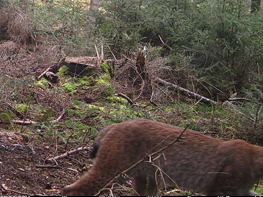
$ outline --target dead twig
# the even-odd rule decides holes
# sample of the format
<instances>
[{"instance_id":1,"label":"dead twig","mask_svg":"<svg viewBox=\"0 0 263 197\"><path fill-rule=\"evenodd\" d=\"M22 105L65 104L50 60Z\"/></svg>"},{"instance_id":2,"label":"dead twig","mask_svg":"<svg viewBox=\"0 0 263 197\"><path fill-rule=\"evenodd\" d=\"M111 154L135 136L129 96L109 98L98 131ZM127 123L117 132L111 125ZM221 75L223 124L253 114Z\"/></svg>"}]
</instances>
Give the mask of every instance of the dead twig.
<instances>
[{"instance_id":1,"label":"dead twig","mask_svg":"<svg viewBox=\"0 0 263 197\"><path fill-rule=\"evenodd\" d=\"M144 77L142 77L142 73L139 72L137 68L137 65L134 69L137 75L137 76L134 80L132 86L133 88L135 84L138 79L138 77L140 78L141 82L141 86L139 90L140 90L140 92L138 96L133 100L134 103L140 98L143 93L145 86L145 84ZM143 72L145 72L144 70Z\"/></svg>"},{"instance_id":2,"label":"dead twig","mask_svg":"<svg viewBox=\"0 0 263 197\"><path fill-rule=\"evenodd\" d=\"M31 120L12 120L11 122L15 124L22 125L34 125L39 123Z\"/></svg>"},{"instance_id":3,"label":"dead twig","mask_svg":"<svg viewBox=\"0 0 263 197\"><path fill-rule=\"evenodd\" d=\"M201 97L194 105L195 106L197 106L200 102L202 99Z\"/></svg>"},{"instance_id":4,"label":"dead twig","mask_svg":"<svg viewBox=\"0 0 263 197\"><path fill-rule=\"evenodd\" d=\"M139 95L134 99L134 103L135 102L142 96L145 86L145 83L143 79L142 81Z\"/></svg>"},{"instance_id":5,"label":"dead twig","mask_svg":"<svg viewBox=\"0 0 263 197\"><path fill-rule=\"evenodd\" d=\"M61 169L61 167L56 165L57 166L47 165L37 165L34 167L39 168L48 168Z\"/></svg>"},{"instance_id":6,"label":"dead twig","mask_svg":"<svg viewBox=\"0 0 263 197\"><path fill-rule=\"evenodd\" d=\"M131 106L142 107L140 108L145 108L151 104L157 106L154 102L150 101L147 105L141 105L134 103L136 102L131 99L126 95L122 93L118 93L115 95L123 98L126 99Z\"/></svg>"},{"instance_id":7,"label":"dead twig","mask_svg":"<svg viewBox=\"0 0 263 197\"><path fill-rule=\"evenodd\" d=\"M148 159L150 158L151 161L151 158L157 155L170 147L175 143L179 141L186 130L188 129L189 125L190 124L188 124L175 140L174 140L170 143L164 147L150 154L145 156L145 157L141 159L131 166L117 175L106 184L103 188L105 188L106 187L116 179L117 179L118 176L122 174L126 174L126 173L134 168L140 164L146 161L146 159ZM96 194L94 195L97 196L98 196L103 189L102 189Z\"/></svg>"},{"instance_id":8,"label":"dead twig","mask_svg":"<svg viewBox=\"0 0 263 197\"><path fill-rule=\"evenodd\" d=\"M74 132L72 132L69 136L66 141L65 148L63 149L67 150L67 148L70 138L73 136Z\"/></svg>"},{"instance_id":9,"label":"dead twig","mask_svg":"<svg viewBox=\"0 0 263 197\"><path fill-rule=\"evenodd\" d=\"M159 34L158 36L163 45L164 46L168 48L170 50L172 50L172 48L166 44L163 40Z\"/></svg>"},{"instance_id":10,"label":"dead twig","mask_svg":"<svg viewBox=\"0 0 263 197\"><path fill-rule=\"evenodd\" d=\"M97 45L95 45L95 49L97 56L97 67L101 65L101 64L104 59L104 52L103 45L101 45L101 53L100 55L97 47Z\"/></svg>"},{"instance_id":11,"label":"dead twig","mask_svg":"<svg viewBox=\"0 0 263 197\"><path fill-rule=\"evenodd\" d=\"M158 184L158 180L157 175L158 173L156 172L160 172L160 175L162 179L164 187L165 187L165 191L167 189L166 187L165 178L164 180L164 175L174 184L176 188L179 188L178 184L166 173L157 165L153 163L150 164L153 165L156 169L155 175L155 179L156 183ZM157 184L157 187L159 186Z\"/></svg>"},{"instance_id":12,"label":"dead twig","mask_svg":"<svg viewBox=\"0 0 263 197\"><path fill-rule=\"evenodd\" d=\"M263 103L257 102L247 98L229 98L228 101L233 102L250 102L256 104L261 104L262 106Z\"/></svg>"},{"instance_id":13,"label":"dead twig","mask_svg":"<svg viewBox=\"0 0 263 197\"><path fill-rule=\"evenodd\" d=\"M66 157L75 153L83 151L89 151L92 149L89 147L81 147L74 149L75 150L68 151L60 155L47 159L46 161L50 162L58 160Z\"/></svg>"},{"instance_id":14,"label":"dead twig","mask_svg":"<svg viewBox=\"0 0 263 197\"><path fill-rule=\"evenodd\" d=\"M51 121L51 123L55 123L60 121L63 117L65 115L66 111L64 108L60 116L56 119Z\"/></svg>"},{"instance_id":15,"label":"dead twig","mask_svg":"<svg viewBox=\"0 0 263 197\"><path fill-rule=\"evenodd\" d=\"M112 51L108 44L106 44L112 55L115 61L117 61L117 59L113 52Z\"/></svg>"}]
</instances>

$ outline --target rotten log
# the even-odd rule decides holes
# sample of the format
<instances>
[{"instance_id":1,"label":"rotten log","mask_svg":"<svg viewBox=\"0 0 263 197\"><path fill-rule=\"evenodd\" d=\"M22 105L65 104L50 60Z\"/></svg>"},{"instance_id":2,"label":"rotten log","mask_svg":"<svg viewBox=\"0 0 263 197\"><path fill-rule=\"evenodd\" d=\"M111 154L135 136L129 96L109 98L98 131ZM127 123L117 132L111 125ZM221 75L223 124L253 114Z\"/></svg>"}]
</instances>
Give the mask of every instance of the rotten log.
<instances>
[{"instance_id":1,"label":"rotten log","mask_svg":"<svg viewBox=\"0 0 263 197\"><path fill-rule=\"evenodd\" d=\"M65 57L64 62L70 64L76 64L83 65L91 67L95 67L97 64L97 57L79 56L81 57Z\"/></svg>"},{"instance_id":2,"label":"rotten log","mask_svg":"<svg viewBox=\"0 0 263 197\"><path fill-rule=\"evenodd\" d=\"M71 73L78 74L84 74L86 69L91 68L91 69L95 69L103 62L109 63L114 65L114 67L119 68L126 64L127 62L127 58L123 58L118 60L116 59L102 59L100 58L104 58L104 56L94 57L85 56L82 56L78 57L65 57L59 60L59 62L54 65L47 68L44 72L39 75L36 79L39 80L49 72L56 73L59 69L60 67L64 65L68 67Z\"/></svg>"},{"instance_id":3,"label":"rotten log","mask_svg":"<svg viewBox=\"0 0 263 197\"><path fill-rule=\"evenodd\" d=\"M70 72L76 74L81 75L85 74L88 68L96 69L97 67L97 57L79 56L81 57L65 57L64 62L63 60L62 65L66 65L69 69Z\"/></svg>"},{"instance_id":4,"label":"rotten log","mask_svg":"<svg viewBox=\"0 0 263 197\"><path fill-rule=\"evenodd\" d=\"M165 86L171 87L176 89L177 90L178 90L188 95L188 97L192 98L196 98L200 100L202 102L209 103L215 105L219 104L217 102L210 99L201 95L184 88L181 87L172 83L166 81L158 77L156 77L155 80L159 83Z\"/></svg>"}]
</instances>

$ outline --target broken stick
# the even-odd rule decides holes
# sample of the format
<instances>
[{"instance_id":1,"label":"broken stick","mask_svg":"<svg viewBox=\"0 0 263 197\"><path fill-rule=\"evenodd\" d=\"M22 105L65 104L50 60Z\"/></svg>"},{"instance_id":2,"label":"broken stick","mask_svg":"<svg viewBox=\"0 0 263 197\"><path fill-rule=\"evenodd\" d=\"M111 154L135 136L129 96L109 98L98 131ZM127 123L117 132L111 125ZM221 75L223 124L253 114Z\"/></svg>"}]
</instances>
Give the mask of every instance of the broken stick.
<instances>
[{"instance_id":1,"label":"broken stick","mask_svg":"<svg viewBox=\"0 0 263 197\"><path fill-rule=\"evenodd\" d=\"M55 161L66 157L75 153L83 151L89 151L92 149L89 147L81 147L77 148L73 150L69 151L57 156L47 159L46 161L50 162L54 162Z\"/></svg>"}]
</instances>

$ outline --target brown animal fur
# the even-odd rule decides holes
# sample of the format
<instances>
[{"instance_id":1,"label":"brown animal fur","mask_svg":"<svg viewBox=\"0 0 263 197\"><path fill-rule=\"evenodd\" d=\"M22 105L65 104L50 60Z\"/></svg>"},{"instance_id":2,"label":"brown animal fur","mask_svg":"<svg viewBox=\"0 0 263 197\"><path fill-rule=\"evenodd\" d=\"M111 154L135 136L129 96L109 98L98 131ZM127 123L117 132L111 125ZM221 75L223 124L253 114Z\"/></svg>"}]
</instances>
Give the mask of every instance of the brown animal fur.
<instances>
[{"instance_id":1,"label":"brown animal fur","mask_svg":"<svg viewBox=\"0 0 263 197\"><path fill-rule=\"evenodd\" d=\"M164 186L174 187L177 186L181 189L185 189L209 195L255 195L248 190L263 176L263 148L258 146L249 144L241 140L235 140L225 141L213 138L188 129L184 132L182 140L177 142L167 149L155 160L151 162L145 162L140 164L127 173L129 176L134 178L134 185L135 189L139 195L156 195L159 187L164 188ZM169 144L182 132L183 128L177 127L154 121L145 119L137 119L117 124L111 125L102 130L98 138L96 139L97 153L93 153L96 157L94 165L90 170L77 181L63 189L63 195L94 195L101 189L114 177L134 164L147 155L159 150ZM161 167L163 179L160 175L160 171L156 166Z\"/></svg>"}]
</instances>

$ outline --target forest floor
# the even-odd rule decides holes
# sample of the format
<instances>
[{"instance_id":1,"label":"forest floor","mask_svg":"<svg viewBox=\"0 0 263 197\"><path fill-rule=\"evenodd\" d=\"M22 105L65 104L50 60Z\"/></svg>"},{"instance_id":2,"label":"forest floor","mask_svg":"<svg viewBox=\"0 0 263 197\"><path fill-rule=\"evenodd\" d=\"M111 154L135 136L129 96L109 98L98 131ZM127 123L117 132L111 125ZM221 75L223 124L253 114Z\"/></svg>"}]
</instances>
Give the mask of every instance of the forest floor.
<instances>
[{"instance_id":1,"label":"forest floor","mask_svg":"<svg viewBox=\"0 0 263 197\"><path fill-rule=\"evenodd\" d=\"M158 120L170 124L175 124L182 127L190 123L190 128L216 137L227 138L240 138L241 134L234 129L234 123L239 121L238 116L220 106L218 108L206 106L193 101L190 105L180 102L171 105L162 98L162 104L156 106L149 102L150 98L142 98L133 106L124 98L119 98L116 93L121 92L128 96L131 89L125 80L127 76L125 72L119 74L120 78L118 83L109 77L109 73L101 73L97 77L91 76L78 77L66 75L64 71L59 74L60 80L58 84L53 84L44 79L37 80L35 79L50 66L58 62L62 55L59 50L52 47L37 46L36 48L24 46L11 41L2 41L0 45L0 172L0 195L57 195L61 195L61 188L74 182L92 166L92 162L89 157L88 150L81 151L50 161L49 159L59 156L81 147L90 147L99 130L110 124L140 117ZM123 185L115 184L114 191L111 187L108 191L115 195L134 195L130 182L126 181ZM186 195L177 190L164 195ZM21 116L25 119L34 121L34 124L23 124ZM62 111L67 111L63 116ZM60 116L59 120L54 122Z\"/></svg>"},{"instance_id":2,"label":"forest floor","mask_svg":"<svg viewBox=\"0 0 263 197\"><path fill-rule=\"evenodd\" d=\"M32 196L39 195L44 196L57 195L61 195L61 188L70 183L72 183L80 176L80 172L85 171L90 162L89 160L87 151L74 154L73 159L69 156L62 159L64 161L56 161L57 163L45 161L54 154L56 148L54 144L43 139L43 141L27 142L24 141L22 136L18 134L12 134L11 139L3 134L0 138L0 178L1 186L0 184L1 195L6 195L10 196L15 195L28 195Z\"/></svg>"},{"instance_id":3,"label":"forest floor","mask_svg":"<svg viewBox=\"0 0 263 197\"><path fill-rule=\"evenodd\" d=\"M0 195L46 195L61 195L61 188L77 180L82 172L88 170L86 169L90 164L90 162L87 151L75 153L73 159L69 156L54 162L47 162L47 159L66 151L65 146L61 147L56 137L42 134L36 131L38 127L11 125L2 123L0 126ZM3 74L12 81L19 79L31 77L35 77L37 73L46 69L46 64L37 64L43 56L42 57L37 53L30 52L25 48L11 41L0 43L0 66L1 74ZM2 96L5 94L4 90L5 86L10 87L9 84L1 83L3 92ZM16 89L18 85L12 90L12 94L18 93ZM31 132L23 133L25 127ZM6 98L6 102L11 103L10 98ZM68 148L72 148L68 142Z\"/></svg>"},{"instance_id":4,"label":"forest floor","mask_svg":"<svg viewBox=\"0 0 263 197\"><path fill-rule=\"evenodd\" d=\"M100 129L111 123L139 117L144 117L147 110L151 113L154 109L150 106L146 107L131 107L126 99L120 99L115 96L115 92L106 80L97 80L102 84L95 86L91 85L87 88L87 81L81 83L77 85L70 81L77 81L82 79L69 76L60 76L60 84L54 85L44 80L40 82L36 78L49 66L54 64L54 56L60 56L59 51L51 52L48 49L39 47L33 50L29 47L21 45L11 41L2 41L0 44L0 81L1 85L0 94L0 195L38 195L42 196L57 195L61 195L61 189L65 186L74 182L92 166L92 162L89 156L89 150L79 151L67 156L50 161L49 159L59 156L81 147L90 147L95 136ZM113 192L114 195L134 195L132 190L130 181L126 180L122 185L115 184L114 189L106 190L106 192ZM9 105L27 120L31 120L37 122L37 124L26 124L14 122L20 118L20 117L10 111ZM60 118L56 123L50 124L49 120L54 120L61 114L62 108L66 111L65 115ZM124 85L122 86L115 83L115 87L119 88L125 93ZM158 116L168 121L168 117ZM75 88L72 92L71 86ZM161 113L165 112L160 108ZM174 117L172 113L170 117Z\"/></svg>"}]
</instances>

